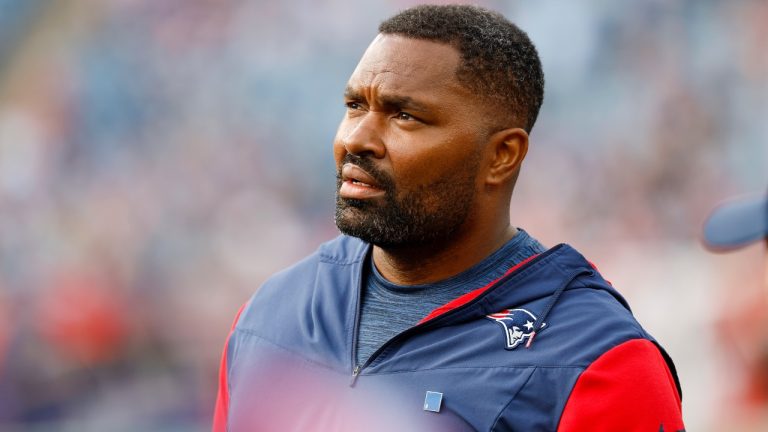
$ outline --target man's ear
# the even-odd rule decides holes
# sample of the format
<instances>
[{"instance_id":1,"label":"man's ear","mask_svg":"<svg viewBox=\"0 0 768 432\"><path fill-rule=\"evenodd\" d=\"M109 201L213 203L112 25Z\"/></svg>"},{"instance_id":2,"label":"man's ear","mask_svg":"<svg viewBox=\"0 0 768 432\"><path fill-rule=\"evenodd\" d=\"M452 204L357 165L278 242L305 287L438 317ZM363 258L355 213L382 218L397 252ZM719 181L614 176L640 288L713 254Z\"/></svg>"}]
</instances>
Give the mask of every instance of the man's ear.
<instances>
[{"instance_id":1,"label":"man's ear","mask_svg":"<svg viewBox=\"0 0 768 432\"><path fill-rule=\"evenodd\" d=\"M486 178L486 184L490 186L496 186L515 181L519 172L520 167L527 153L529 140L527 132L520 128L510 128L494 133L490 139L490 161Z\"/></svg>"}]
</instances>

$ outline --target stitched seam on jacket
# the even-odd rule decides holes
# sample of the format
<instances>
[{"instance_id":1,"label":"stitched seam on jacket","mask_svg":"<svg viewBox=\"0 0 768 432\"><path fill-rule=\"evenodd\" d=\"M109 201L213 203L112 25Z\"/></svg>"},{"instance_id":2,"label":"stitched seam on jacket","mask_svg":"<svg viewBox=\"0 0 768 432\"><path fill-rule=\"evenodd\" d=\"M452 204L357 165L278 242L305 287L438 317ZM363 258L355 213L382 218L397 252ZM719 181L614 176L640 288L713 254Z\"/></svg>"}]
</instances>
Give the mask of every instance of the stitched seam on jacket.
<instances>
[{"instance_id":1,"label":"stitched seam on jacket","mask_svg":"<svg viewBox=\"0 0 768 432\"><path fill-rule=\"evenodd\" d=\"M584 369L586 366L576 365L569 365L565 366L549 365L542 366L538 365L523 365L521 366L478 366L456 367L444 367L404 370L379 372L361 373L361 375L375 376L392 375L421 372L453 370L480 370L503 369L513 370L520 369L534 369L538 368L545 369Z\"/></svg>"},{"instance_id":2,"label":"stitched seam on jacket","mask_svg":"<svg viewBox=\"0 0 768 432\"><path fill-rule=\"evenodd\" d=\"M512 402L513 402L520 391L525 388L535 372L538 367L533 367L526 380L514 393L509 400L499 412L495 418L490 429L491 431L495 430L498 423L502 416L502 415Z\"/></svg>"},{"instance_id":3,"label":"stitched seam on jacket","mask_svg":"<svg viewBox=\"0 0 768 432\"><path fill-rule=\"evenodd\" d=\"M365 259L368 254L365 252L369 246L363 244L358 246L358 249L345 257L344 254L340 254L338 250L332 251L335 253L330 253L322 247L317 252L319 261L333 264L348 265L358 263Z\"/></svg>"},{"instance_id":4,"label":"stitched seam on jacket","mask_svg":"<svg viewBox=\"0 0 768 432\"><path fill-rule=\"evenodd\" d=\"M360 375L392 375L419 372L423 372L447 370L477 370L500 369L507 369L511 370L520 369L533 369L537 368L548 369L582 369L586 366L580 365L521 365L519 366L489 366L443 367L401 370L366 373ZM311 364L319 366L332 371L338 372L339 371L328 365L306 358L300 353L271 340L252 330L246 329L234 329L249 336L255 337L294 355L304 361Z\"/></svg>"},{"instance_id":5,"label":"stitched seam on jacket","mask_svg":"<svg viewBox=\"0 0 768 432\"><path fill-rule=\"evenodd\" d=\"M268 343L289 353L295 356L302 361L307 363L327 369L331 371L338 372L338 370L333 368L330 366L307 358L300 353L296 351L286 347L261 335L252 330L239 328L234 330L244 333L248 336L254 337Z\"/></svg>"},{"instance_id":6,"label":"stitched seam on jacket","mask_svg":"<svg viewBox=\"0 0 768 432\"><path fill-rule=\"evenodd\" d=\"M339 265L352 265L361 262L363 258L361 257L355 258L352 260L345 260L334 257L328 255L324 255L320 254L318 258L320 262Z\"/></svg>"}]
</instances>

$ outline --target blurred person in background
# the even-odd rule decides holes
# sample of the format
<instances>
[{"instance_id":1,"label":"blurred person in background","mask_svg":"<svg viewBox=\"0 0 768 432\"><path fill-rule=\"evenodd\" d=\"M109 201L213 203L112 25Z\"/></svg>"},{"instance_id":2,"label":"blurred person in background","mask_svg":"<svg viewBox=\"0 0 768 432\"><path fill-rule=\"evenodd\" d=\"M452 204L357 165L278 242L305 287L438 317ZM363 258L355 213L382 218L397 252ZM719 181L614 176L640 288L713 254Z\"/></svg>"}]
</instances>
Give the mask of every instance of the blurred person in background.
<instances>
[{"instance_id":1,"label":"blurred person in background","mask_svg":"<svg viewBox=\"0 0 768 432\"><path fill-rule=\"evenodd\" d=\"M730 423L731 427L738 427L738 430L764 430L768 425L768 254L765 253L764 277L759 297L750 302L747 307L737 311L729 310L729 316L737 316L736 322L725 322L731 333L752 333L749 343L733 342L735 334L723 335L725 340L732 344L735 352L740 353L742 366L735 365L731 367L745 367L746 383L737 409L740 414L738 424ZM768 193L742 197L727 201L716 207L707 218L703 231L704 244L709 249L716 252L733 252L757 243L762 242L768 252Z\"/></svg>"},{"instance_id":2,"label":"blurred person in background","mask_svg":"<svg viewBox=\"0 0 768 432\"><path fill-rule=\"evenodd\" d=\"M704 238L705 246L714 252L730 252L738 250L763 240L768 247L768 194L760 194L734 199L721 204L710 213L704 225ZM766 274L765 285L768 290L768 254L766 260Z\"/></svg>"},{"instance_id":3,"label":"blurred person in background","mask_svg":"<svg viewBox=\"0 0 768 432\"><path fill-rule=\"evenodd\" d=\"M542 102L544 80L538 53L526 34L499 14L474 6L417 6L385 20L349 80L344 96L347 109L333 146L337 170L336 224L343 235L321 246L316 253L267 281L237 315L223 354L214 427L215 431L258 430L629 430L678 431L683 429L679 384L671 359L633 317L625 300L580 253L564 243L548 249L523 230L510 224L510 198L528 148L528 138Z\"/></svg>"}]
</instances>

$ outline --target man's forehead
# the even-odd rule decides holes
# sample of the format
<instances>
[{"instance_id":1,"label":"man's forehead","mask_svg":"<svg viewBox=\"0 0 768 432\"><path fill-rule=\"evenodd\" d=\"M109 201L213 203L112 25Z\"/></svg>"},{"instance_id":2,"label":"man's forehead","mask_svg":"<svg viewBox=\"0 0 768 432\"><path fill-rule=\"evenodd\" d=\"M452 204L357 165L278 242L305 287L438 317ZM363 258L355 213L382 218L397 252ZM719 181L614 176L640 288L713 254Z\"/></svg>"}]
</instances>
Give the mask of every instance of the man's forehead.
<instances>
[{"instance_id":1,"label":"man's forehead","mask_svg":"<svg viewBox=\"0 0 768 432\"><path fill-rule=\"evenodd\" d=\"M449 45L430 41L408 38L397 35L380 35L375 38L366 51L351 76L348 84L349 88L376 86L383 84L390 86L407 87L457 86L456 72L459 62L459 55L457 50Z\"/></svg>"},{"instance_id":2,"label":"man's forehead","mask_svg":"<svg viewBox=\"0 0 768 432\"><path fill-rule=\"evenodd\" d=\"M459 51L453 46L447 43L438 41L408 37L403 35L395 34L385 34L379 33L372 41L367 48L363 56L364 57L376 58L378 56L385 56L389 58L397 58L410 61L414 58L422 58L422 56L429 58L434 62L443 60L447 62L456 63L459 57Z\"/></svg>"}]
</instances>

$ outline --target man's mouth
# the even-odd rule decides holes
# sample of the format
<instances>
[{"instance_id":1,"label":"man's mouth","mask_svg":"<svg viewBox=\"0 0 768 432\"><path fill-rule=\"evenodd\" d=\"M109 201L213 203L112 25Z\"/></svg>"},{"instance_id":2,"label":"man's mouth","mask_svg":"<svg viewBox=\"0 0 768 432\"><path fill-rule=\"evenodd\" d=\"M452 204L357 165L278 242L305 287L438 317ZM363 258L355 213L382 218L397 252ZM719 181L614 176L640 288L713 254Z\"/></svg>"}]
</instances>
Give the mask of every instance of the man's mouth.
<instances>
[{"instance_id":1,"label":"man's mouth","mask_svg":"<svg viewBox=\"0 0 768 432\"><path fill-rule=\"evenodd\" d=\"M357 180L352 179L351 182L355 185L359 185L365 187L372 187L372 186L366 183L361 182Z\"/></svg>"},{"instance_id":2,"label":"man's mouth","mask_svg":"<svg viewBox=\"0 0 768 432\"><path fill-rule=\"evenodd\" d=\"M343 165L341 172L341 178L342 182L339 189L339 197L349 199L368 199L380 196L385 193L384 189L379 185L373 177L360 167L351 163L347 163Z\"/></svg>"}]
</instances>

